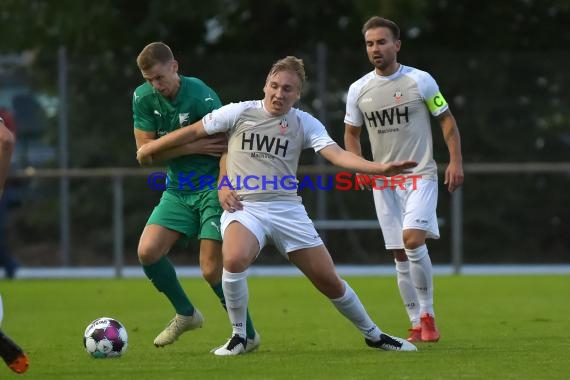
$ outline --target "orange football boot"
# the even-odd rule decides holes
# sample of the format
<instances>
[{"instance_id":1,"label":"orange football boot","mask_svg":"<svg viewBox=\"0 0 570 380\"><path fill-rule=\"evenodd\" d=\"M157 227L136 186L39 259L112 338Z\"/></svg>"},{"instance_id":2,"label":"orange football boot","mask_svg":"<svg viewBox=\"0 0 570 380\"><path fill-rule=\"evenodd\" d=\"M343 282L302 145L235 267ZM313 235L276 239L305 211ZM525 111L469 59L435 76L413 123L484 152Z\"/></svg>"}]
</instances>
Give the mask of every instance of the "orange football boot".
<instances>
[{"instance_id":1,"label":"orange football boot","mask_svg":"<svg viewBox=\"0 0 570 380\"><path fill-rule=\"evenodd\" d=\"M11 370L17 373L24 373L28 369L29 363L29 359L25 352L13 341L0 330L0 355L5 362Z\"/></svg>"},{"instance_id":2,"label":"orange football boot","mask_svg":"<svg viewBox=\"0 0 570 380\"><path fill-rule=\"evenodd\" d=\"M421 337L422 328L421 325L417 325L408 330L410 333L409 338L408 336L407 341L412 342L419 342L422 340Z\"/></svg>"},{"instance_id":3,"label":"orange football boot","mask_svg":"<svg viewBox=\"0 0 570 380\"><path fill-rule=\"evenodd\" d=\"M420 318L421 324L421 341L426 342L437 342L440 338L440 334L435 324L435 320L433 316L425 312Z\"/></svg>"}]
</instances>

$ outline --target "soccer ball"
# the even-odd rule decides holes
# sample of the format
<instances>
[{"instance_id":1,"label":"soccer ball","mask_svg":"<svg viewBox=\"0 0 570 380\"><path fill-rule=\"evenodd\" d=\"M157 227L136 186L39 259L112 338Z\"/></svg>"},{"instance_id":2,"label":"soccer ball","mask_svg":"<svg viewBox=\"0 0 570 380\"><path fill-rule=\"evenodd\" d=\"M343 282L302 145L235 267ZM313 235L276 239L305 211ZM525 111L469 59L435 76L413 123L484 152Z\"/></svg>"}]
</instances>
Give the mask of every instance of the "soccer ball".
<instances>
[{"instance_id":1,"label":"soccer ball","mask_svg":"<svg viewBox=\"0 0 570 380\"><path fill-rule=\"evenodd\" d=\"M89 324L85 330L83 339L84 347L91 356L95 358L101 358L120 357L126 351L128 343L128 338L126 329L120 322L115 319L107 317L103 317L95 320Z\"/></svg>"}]
</instances>

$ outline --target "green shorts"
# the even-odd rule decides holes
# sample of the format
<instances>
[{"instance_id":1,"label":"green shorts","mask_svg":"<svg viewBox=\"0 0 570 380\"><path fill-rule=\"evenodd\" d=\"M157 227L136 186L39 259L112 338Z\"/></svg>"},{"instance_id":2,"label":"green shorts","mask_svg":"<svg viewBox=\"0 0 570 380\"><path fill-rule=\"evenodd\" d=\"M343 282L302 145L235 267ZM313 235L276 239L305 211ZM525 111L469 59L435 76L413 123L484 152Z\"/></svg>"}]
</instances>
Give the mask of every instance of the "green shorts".
<instances>
[{"instance_id":1,"label":"green shorts","mask_svg":"<svg viewBox=\"0 0 570 380\"><path fill-rule=\"evenodd\" d=\"M189 243L190 239L208 239L222 241L220 229L220 218L223 211L218 199L217 190L207 190L186 193L166 190L163 193L159 203L154 209L147 222L147 225L154 224L179 232L184 235L176 244L185 246Z\"/></svg>"}]
</instances>

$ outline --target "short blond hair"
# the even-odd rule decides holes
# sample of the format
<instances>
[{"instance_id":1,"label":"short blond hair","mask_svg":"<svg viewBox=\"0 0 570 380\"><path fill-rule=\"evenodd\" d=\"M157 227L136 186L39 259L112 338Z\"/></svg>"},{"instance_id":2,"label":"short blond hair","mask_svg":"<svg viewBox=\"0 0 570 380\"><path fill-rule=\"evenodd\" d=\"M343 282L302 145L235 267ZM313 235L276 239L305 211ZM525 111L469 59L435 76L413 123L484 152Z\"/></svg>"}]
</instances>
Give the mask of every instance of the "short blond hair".
<instances>
[{"instance_id":1,"label":"short blond hair","mask_svg":"<svg viewBox=\"0 0 570 380\"><path fill-rule=\"evenodd\" d=\"M137 64L140 70L147 70L151 69L154 65L159 64L164 64L172 61L174 58L173 54L169 46L162 42L152 42L144 47L140 53L137 58Z\"/></svg>"},{"instance_id":2,"label":"short blond hair","mask_svg":"<svg viewBox=\"0 0 570 380\"><path fill-rule=\"evenodd\" d=\"M302 89L304 84L306 80L306 76L305 71L303 60L298 58L294 56L288 56L275 62L272 66L268 74L268 78L273 75L282 71L291 71L295 73L298 77L300 81L300 88Z\"/></svg>"}]
</instances>

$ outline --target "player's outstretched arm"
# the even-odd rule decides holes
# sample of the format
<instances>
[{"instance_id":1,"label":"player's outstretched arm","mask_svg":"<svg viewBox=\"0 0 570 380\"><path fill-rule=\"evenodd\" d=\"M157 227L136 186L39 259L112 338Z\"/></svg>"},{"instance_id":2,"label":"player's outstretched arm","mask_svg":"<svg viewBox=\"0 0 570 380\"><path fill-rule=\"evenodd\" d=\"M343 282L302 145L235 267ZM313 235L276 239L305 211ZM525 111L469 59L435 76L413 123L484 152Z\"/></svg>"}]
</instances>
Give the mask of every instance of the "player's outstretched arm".
<instances>
[{"instance_id":1,"label":"player's outstretched arm","mask_svg":"<svg viewBox=\"0 0 570 380\"><path fill-rule=\"evenodd\" d=\"M161 151L152 155L153 161L165 161L174 158L186 155L198 154L201 155L208 155L216 157L220 157L227 149L227 136L221 132L217 134L211 135L188 143Z\"/></svg>"},{"instance_id":2,"label":"player's outstretched arm","mask_svg":"<svg viewBox=\"0 0 570 380\"><path fill-rule=\"evenodd\" d=\"M399 161L384 163L372 162L365 159L343 149L336 144L332 144L319 151L319 152L323 157L336 166L349 170L370 174L392 176L403 172L406 170L417 166L417 162L409 160Z\"/></svg>"}]
</instances>

